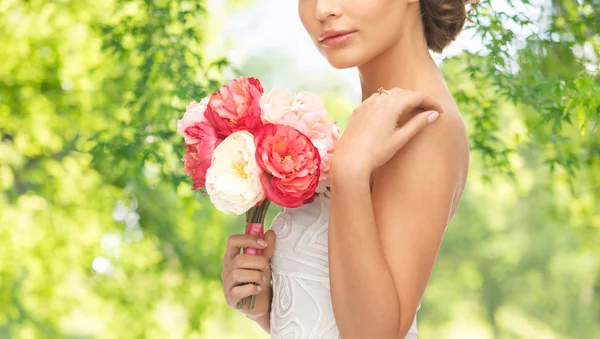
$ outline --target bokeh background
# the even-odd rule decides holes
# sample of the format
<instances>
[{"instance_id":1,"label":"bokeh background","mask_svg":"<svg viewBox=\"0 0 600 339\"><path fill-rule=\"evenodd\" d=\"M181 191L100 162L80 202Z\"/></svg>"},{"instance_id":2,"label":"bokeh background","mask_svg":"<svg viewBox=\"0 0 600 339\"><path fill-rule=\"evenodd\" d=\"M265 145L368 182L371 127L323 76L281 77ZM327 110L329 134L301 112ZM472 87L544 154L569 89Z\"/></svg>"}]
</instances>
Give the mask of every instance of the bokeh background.
<instances>
[{"instance_id":1,"label":"bokeh background","mask_svg":"<svg viewBox=\"0 0 600 339\"><path fill-rule=\"evenodd\" d=\"M210 94L222 83L240 74L259 77L267 89L275 84L322 94L332 117L342 127L360 99L357 74L353 70L333 71L315 50L296 16L297 0L53 0L1 0L0 9L0 338L252 338L268 338L256 325L225 305L220 282L221 259L228 235L243 232L244 218L215 212L204 193L193 191L183 172L181 137L175 134L176 122L189 102ZM473 22L452 47L436 57L468 123L472 152L471 170L463 201L447 232L418 317L421 338L600 338L600 78L598 71L600 48L600 1L591 0L484 0L472 15ZM268 224L278 209L273 206L266 220Z\"/></svg>"}]
</instances>

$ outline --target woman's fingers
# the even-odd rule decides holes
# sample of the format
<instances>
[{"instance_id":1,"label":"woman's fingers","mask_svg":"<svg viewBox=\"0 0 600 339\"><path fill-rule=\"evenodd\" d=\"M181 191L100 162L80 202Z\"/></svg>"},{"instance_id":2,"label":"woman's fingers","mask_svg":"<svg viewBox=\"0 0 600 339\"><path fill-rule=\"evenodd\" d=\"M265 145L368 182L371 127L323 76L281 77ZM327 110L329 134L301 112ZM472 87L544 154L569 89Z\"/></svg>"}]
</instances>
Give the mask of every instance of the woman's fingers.
<instances>
[{"instance_id":1,"label":"woman's fingers","mask_svg":"<svg viewBox=\"0 0 600 339\"><path fill-rule=\"evenodd\" d=\"M265 233L264 238L268 245L267 246L263 252L263 256L267 258L268 261L273 255L275 250L275 246L276 236L275 232L271 230L270 230Z\"/></svg>"},{"instance_id":2,"label":"woman's fingers","mask_svg":"<svg viewBox=\"0 0 600 339\"><path fill-rule=\"evenodd\" d=\"M388 92L393 95L394 94L399 94L411 92L411 91L396 87L389 89ZM385 94L384 92L383 94Z\"/></svg>"},{"instance_id":3,"label":"woman's fingers","mask_svg":"<svg viewBox=\"0 0 600 339\"><path fill-rule=\"evenodd\" d=\"M226 250L223 259L223 265L226 266L235 256L239 254L241 249L248 247L258 249L263 249L268 245L266 241L255 236L246 234L233 234L228 239Z\"/></svg>"},{"instance_id":4,"label":"woman's fingers","mask_svg":"<svg viewBox=\"0 0 600 339\"><path fill-rule=\"evenodd\" d=\"M379 94L378 91L371 96L374 97L380 96L384 100L388 101L401 113L412 110L416 108L420 108L424 110L434 110L440 113L443 113L443 108L439 101L424 92L418 91L410 91L395 87L388 90L389 94L383 93Z\"/></svg>"},{"instance_id":5,"label":"woman's fingers","mask_svg":"<svg viewBox=\"0 0 600 339\"><path fill-rule=\"evenodd\" d=\"M389 97L392 101L394 106L396 106L401 113L403 113L418 108L425 110L429 110L436 111L441 114L444 110L439 101L428 95L423 92L403 91L393 92L393 94Z\"/></svg>"},{"instance_id":6,"label":"woman's fingers","mask_svg":"<svg viewBox=\"0 0 600 339\"><path fill-rule=\"evenodd\" d=\"M389 95L384 92L380 93L376 92L364 102L371 102L374 100L380 102L377 104L386 103L391 107L391 112L402 115L404 112L411 111L417 108L424 110L434 110L441 114L445 111L438 100L423 92L406 90L399 88L392 88L388 90Z\"/></svg>"},{"instance_id":7,"label":"woman's fingers","mask_svg":"<svg viewBox=\"0 0 600 339\"><path fill-rule=\"evenodd\" d=\"M229 275L225 281L224 288L226 299L231 307L235 307L241 299L249 296L258 294L268 287L266 276L261 271L244 269L234 269Z\"/></svg>"},{"instance_id":8,"label":"woman's fingers","mask_svg":"<svg viewBox=\"0 0 600 339\"><path fill-rule=\"evenodd\" d=\"M241 269L237 269L230 272L231 277L229 279L234 286L250 283L255 283L261 285L265 283L266 279L262 271L257 270Z\"/></svg>"},{"instance_id":9,"label":"woman's fingers","mask_svg":"<svg viewBox=\"0 0 600 339\"><path fill-rule=\"evenodd\" d=\"M248 284L256 284L264 287L267 281L267 278L263 272L258 270L242 269L235 269L230 272L229 276L225 279L224 288L226 294L231 290L237 286Z\"/></svg>"},{"instance_id":10,"label":"woman's fingers","mask_svg":"<svg viewBox=\"0 0 600 339\"><path fill-rule=\"evenodd\" d=\"M224 268L221 275L225 297L229 306L236 309L240 299L259 294L265 289L270 288L271 271L269 261L273 254L275 249L275 240L276 236L274 232L269 230L262 239L252 235L242 234L236 234L229 237L223 260L223 264ZM240 254L241 248L248 248L263 249L263 255Z\"/></svg>"},{"instance_id":11,"label":"woman's fingers","mask_svg":"<svg viewBox=\"0 0 600 339\"><path fill-rule=\"evenodd\" d=\"M396 131L394 136L396 140L396 149L403 147L406 143L429 124L436 120L439 116L438 112L434 110L430 110L417 114Z\"/></svg>"},{"instance_id":12,"label":"woman's fingers","mask_svg":"<svg viewBox=\"0 0 600 339\"><path fill-rule=\"evenodd\" d=\"M268 263L268 259L264 256L260 255L238 254L224 267L221 277L224 283L231 271L241 268L244 269L249 269L258 270L262 272L266 272L270 268Z\"/></svg>"},{"instance_id":13,"label":"woman's fingers","mask_svg":"<svg viewBox=\"0 0 600 339\"><path fill-rule=\"evenodd\" d=\"M239 254L231 262L234 269L239 268L250 269L254 269L263 271L267 268L268 260L267 258L261 255Z\"/></svg>"},{"instance_id":14,"label":"woman's fingers","mask_svg":"<svg viewBox=\"0 0 600 339\"><path fill-rule=\"evenodd\" d=\"M237 308L237 305L241 299L245 298L252 295L256 295L262 292L262 288L254 284L249 284L247 285L237 286L232 289L227 300L229 306L233 308Z\"/></svg>"}]
</instances>

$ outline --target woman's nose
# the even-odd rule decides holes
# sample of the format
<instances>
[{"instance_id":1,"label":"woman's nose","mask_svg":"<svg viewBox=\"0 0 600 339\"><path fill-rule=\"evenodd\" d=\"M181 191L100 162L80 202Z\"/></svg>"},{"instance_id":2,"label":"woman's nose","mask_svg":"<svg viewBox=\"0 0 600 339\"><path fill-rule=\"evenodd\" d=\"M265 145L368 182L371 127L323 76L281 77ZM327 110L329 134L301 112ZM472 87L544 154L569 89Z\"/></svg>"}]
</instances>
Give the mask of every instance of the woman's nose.
<instances>
[{"instance_id":1,"label":"woman's nose","mask_svg":"<svg viewBox=\"0 0 600 339\"><path fill-rule=\"evenodd\" d=\"M316 17L321 21L325 21L328 19L335 18L341 16L342 11L341 10L341 0L316 0Z\"/></svg>"}]
</instances>

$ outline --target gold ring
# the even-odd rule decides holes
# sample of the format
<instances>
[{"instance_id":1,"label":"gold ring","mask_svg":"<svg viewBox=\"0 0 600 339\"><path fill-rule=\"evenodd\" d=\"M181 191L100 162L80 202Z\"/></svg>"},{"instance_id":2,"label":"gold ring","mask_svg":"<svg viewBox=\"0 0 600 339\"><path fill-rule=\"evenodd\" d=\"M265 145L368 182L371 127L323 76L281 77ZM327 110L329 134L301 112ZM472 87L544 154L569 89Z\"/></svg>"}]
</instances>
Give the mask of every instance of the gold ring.
<instances>
[{"instance_id":1,"label":"gold ring","mask_svg":"<svg viewBox=\"0 0 600 339\"><path fill-rule=\"evenodd\" d=\"M390 95L390 92L386 90L382 87L381 86L378 90L378 93L381 94L386 93L384 94Z\"/></svg>"}]
</instances>

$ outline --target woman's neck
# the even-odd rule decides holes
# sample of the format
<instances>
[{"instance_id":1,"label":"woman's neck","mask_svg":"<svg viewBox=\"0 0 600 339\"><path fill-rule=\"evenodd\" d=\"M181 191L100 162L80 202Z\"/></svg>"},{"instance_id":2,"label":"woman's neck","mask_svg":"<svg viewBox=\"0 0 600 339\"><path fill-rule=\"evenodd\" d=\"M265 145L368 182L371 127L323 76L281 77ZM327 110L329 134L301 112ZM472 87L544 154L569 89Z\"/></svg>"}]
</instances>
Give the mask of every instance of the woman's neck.
<instances>
[{"instance_id":1,"label":"woman's neck","mask_svg":"<svg viewBox=\"0 0 600 339\"><path fill-rule=\"evenodd\" d=\"M362 96L364 101L380 87L387 89L394 87L410 90L418 90L435 91L441 86L445 86L445 82L441 73L429 52L426 40L422 31L422 25L419 13L411 15L407 13L406 17L409 21L406 25L398 42L388 49L366 63L358 66L362 90Z\"/></svg>"}]
</instances>

